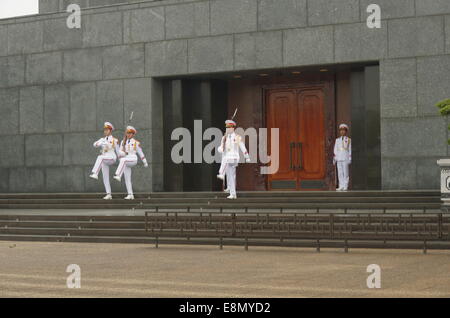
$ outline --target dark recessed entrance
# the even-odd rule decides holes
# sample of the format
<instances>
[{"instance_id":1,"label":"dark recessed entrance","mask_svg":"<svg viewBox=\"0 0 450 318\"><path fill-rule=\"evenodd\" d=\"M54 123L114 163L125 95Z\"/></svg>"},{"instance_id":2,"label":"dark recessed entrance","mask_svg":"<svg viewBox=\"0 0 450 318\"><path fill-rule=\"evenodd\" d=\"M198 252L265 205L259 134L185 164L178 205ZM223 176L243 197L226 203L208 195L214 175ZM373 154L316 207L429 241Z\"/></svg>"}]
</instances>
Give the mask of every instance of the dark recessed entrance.
<instances>
[{"instance_id":1,"label":"dark recessed entrance","mask_svg":"<svg viewBox=\"0 0 450 318\"><path fill-rule=\"evenodd\" d=\"M379 66L375 65L345 65L299 70L289 70L215 75L208 78L196 78L169 80L164 80L164 187L166 191L201 191L222 190L222 185L216 178L218 164L195 163L175 164L171 162L170 151L175 142L170 140L171 132L175 127L185 127L193 132L194 119L203 119L203 129L210 127L223 128L223 122L238 106L239 110L236 120L241 128L279 128L280 134L280 167L277 173L268 176L260 174L261 164L241 164L238 169L238 190L260 191L275 190L292 191L335 190L335 169L332 163L332 152L338 124L344 122L350 126L350 133L353 143L353 162L351 168L351 189L358 190L381 189L379 82Z\"/></svg>"},{"instance_id":2,"label":"dark recessed entrance","mask_svg":"<svg viewBox=\"0 0 450 318\"><path fill-rule=\"evenodd\" d=\"M220 80L209 80L186 79L182 80L168 80L163 83L163 115L164 121L163 125L164 137L164 191L212 191L221 190L222 186L216 177L219 166L218 164L196 163L194 151L191 152L191 156L190 163L175 164L170 157L172 148L178 141L171 140L171 135L174 129L181 127L187 128L191 133L192 146L194 146L194 140L195 136L194 129L194 120L201 120L203 130L212 127L222 128L225 119L227 115L227 82ZM200 141L202 149L210 141Z\"/></svg>"}]
</instances>

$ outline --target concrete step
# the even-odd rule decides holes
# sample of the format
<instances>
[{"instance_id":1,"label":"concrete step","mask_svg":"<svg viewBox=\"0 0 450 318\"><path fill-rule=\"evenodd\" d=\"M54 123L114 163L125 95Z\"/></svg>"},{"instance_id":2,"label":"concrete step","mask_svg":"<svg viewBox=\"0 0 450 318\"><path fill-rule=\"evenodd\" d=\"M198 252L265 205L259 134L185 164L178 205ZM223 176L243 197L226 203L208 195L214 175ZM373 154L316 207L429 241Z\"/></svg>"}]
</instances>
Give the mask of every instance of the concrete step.
<instances>
[{"instance_id":1,"label":"concrete step","mask_svg":"<svg viewBox=\"0 0 450 318\"><path fill-rule=\"evenodd\" d=\"M280 197L284 198L289 197L426 197L440 197L440 192L432 190L409 190L407 191L351 191L347 192L325 191L310 191L306 192L292 191L239 191L239 198L272 197ZM0 199L98 199L103 197L104 193L0 193ZM178 198L219 198L223 196L224 192L154 192L150 193L135 193L135 199ZM127 195L124 193L114 193L113 197L121 199Z\"/></svg>"},{"instance_id":2,"label":"concrete step","mask_svg":"<svg viewBox=\"0 0 450 318\"><path fill-rule=\"evenodd\" d=\"M239 198L262 197L279 197L283 198L290 197L407 197L416 196L440 197L440 192L432 190L413 190L409 191L349 191L345 192L331 191L238 191ZM192 197L194 198L222 196L224 192L157 192L148 194L152 198L187 198Z\"/></svg>"},{"instance_id":3,"label":"concrete step","mask_svg":"<svg viewBox=\"0 0 450 318\"><path fill-rule=\"evenodd\" d=\"M144 224L142 224L141 228L129 228L123 229L116 228L112 229L106 228L107 229L95 228L58 228L46 227L42 226L30 228L31 227L16 227L0 228L0 234L26 235L41 236L39 235L69 236L87 236L98 237L102 236L121 237L126 237L130 236L137 237L148 236L144 228Z\"/></svg>"},{"instance_id":4,"label":"concrete step","mask_svg":"<svg viewBox=\"0 0 450 318\"><path fill-rule=\"evenodd\" d=\"M144 216L119 216L57 215L31 214L29 215L0 215L0 240L9 241L89 242L122 243L140 243L155 244L155 238L149 237L145 229ZM258 239L252 238L249 245L274 246L295 246L314 247L318 244L316 240L294 240L282 243L273 238ZM187 238L180 237L158 239L159 244L186 244L219 245L218 239L212 238L191 238L188 242ZM424 243L412 242L410 246L405 242L389 242L391 248L405 248L416 246L415 248L422 248ZM224 238L224 245L243 245L244 241L233 238ZM334 241L326 243L325 240L321 240L321 247L343 246L342 242ZM441 242L433 242L429 241L426 248L444 248ZM348 247L363 247L365 243L358 241L348 242ZM371 247L387 247L381 242L365 242L369 244L375 244Z\"/></svg>"},{"instance_id":5,"label":"concrete step","mask_svg":"<svg viewBox=\"0 0 450 318\"><path fill-rule=\"evenodd\" d=\"M74 215L69 213L65 214L55 215L43 213L36 213L34 214L22 214L18 215L10 214L0 214L0 222L4 222L8 221L12 222L33 221L39 222L51 220L57 222L80 222L87 223L110 222L145 222L145 216L136 216L116 215L112 216L104 215Z\"/></svg>"},{"instance_id":6,"label":"concrete step","mask_svg":"<svg viewBox=\"0 0 450 318\"><path fill-rule=\"evenodd\" d=\"M121 221L107 222L97 221L93 222L85 221L72 221L74 220L67 221L53 220L48 216L47 219L30 221L31 220L19 221L0 221L0 232L2 229L25 228L46 228L69 229L128 229L137 229L142 230L145 226L144 221L129 221L125 222Z\"/></svg>"},{"instance_id":7,"label":"concrete step","mask_svg":"<svg viewBox=\"0 0 450 318\"><path fill-rule=\"evenodd\" d=\"M111 210L118 209L122 210L131 209L153 210L157 208L162 209L180 210L193 209L242 209L246 208L251 209L341 209L430 209L440 209L441 203L422 202L418 203L403 202L391 203L379 202L373 203L371 202L361 203L305 203L244 203L234 199L232 202L222 203L213 203L209 204L201 203L179 203L177 204L169 203L137 205L127 204L107 204L103 203L95 204L62 204L58 203L50 204L30 204L26 203L10 204L6 204L0 205L0 209L33 209L37 210L54 209L107 209Z\"/></svg>"},{"instance_id":8,"label":"concrete step","mask_svg":"<svg viewBox=\"0 0 450 318\"><path fill-rule=\"evenodd\" d=\"M39 199L35 198L29 199L0 199L0 207L4 205L27 204L45 205L56 204L68 204L72 205L83 204L133 205L145 204L175 204L179 203L186 204L200 203L207 204L230 203L224 196L219 198L166 198L144 199L137 199L133 201L126 201L122 199L115 199L106 201L101 199L95 199L91 198L85 199L66 198L56 199ZM440 203L440 198L425 196L393 197L376 197L372 196L366 197L312 197L248 197L240 198L236 201L243 204L260 203L314 203L331 202L342 203L375 203L381 201L385 203Z\"/></svg>"},{"instance_id":9,"label":"concrete step","mask_svg":"<svg viewBox=\"0 0 450 318\"><path fill-rule=\"evenodd\" d=\"M298 192L277 191L273 192L239 192L239 197L236 201L226 199L227 194L220 192L161 192L136 194L136 200L123 200L124 194L114 194L114 200L102 200L102 194L96 193L63 193L47 194L43 193L21 194L0 194L0 208L4 211L9 209L42 210L78 210L141 211L149 210L180 211L190 210L220 212L229 209L259 209L263 210L270 209L274 210L289 209L301 210L314 209L440 209L441 201L439 193L435 191L419 190L421 191L356 191L346 192L324 191Z\"/></svg>"},{"instance_id":10,"label":"concrete step","mask_svg":"<svg viewBox=\"0 0 450 318\"><path fill-rule=\"evenodd\" d=\"M155 238L135 237L114 237L70 236L70 237L54 235L20 235L0 234L0 241L28 241L51 242L110 243L124 243L149 244L149 247L153 247L155 243ZM423 249L423 242L413 241L387 241L383 242L377 241L355 241L349 240L345 242L341 240L335 240L331 241L325 240L320 240L320 248L344 248L345 245L347 249L354 248L378 248L401 249ZM248 240L248 246L264 246L305 247L317 249L318 240L311 240L285 241L281 243L275 240ZM219 246L218 239L207 239L189 240L191 241L176 239L158 239L159 246L166 244L187 245L197 244L198 245L206 245ZM434 249L441 250L450 249L450 242L428 241L426 247L430 250ZM241 240L228 240L224 239L223 244L229 246L244 246L245 243Z\"/></svg>"},{"instance_id":11,"label":"concrete step","mask_svg":"<svg viewBox=\"0 0 450 318\"><path fill-rule=\"evenodd\" d=\"M381 200L374 202L335 202L332 199L321 202L297 202L293 203L289 202L278 202L274 203L256 202L242 202L238 200L228 200L223 203L218 203L212 202L206 205L202 203L190 203L192 204L180 203L154 204L144 204L140 207L143 209L156 209L157 207L160 209L182 209L188 207L191 209L207 208L212 209L227 209L231 208L238 209L245 209L243 208L255 209L328 209L381 209L386 208L391 209L406 208L421 209L425 208L430 209L440 208L440 202L385 202Z\"/></svg>"},{"instance_id":12,"label":"concrete step","mask_svg":"<svg viewBox=\"0 0 450 318\"><path fill-rule=\"evenodd\" d=\"M34 235L4 234L0 234L0 241L25 241L48 242L75 242L98 243L153 243L155 242L154 238L136 237L120 237L114 236L110 237L76 236L66 237L68 236L52 235Z\"/></svg>"},{"instance_id":13,"label":"concrete step","mask_svg":"<svg viewBox=\"0 0 450 318\"><path fill-rule=\"evenodd\" d=\"M238 200L230 200L226 199L227 194L222 192L164 192L136 194L136 200L123 200L124 194L115 194L113 200L106 201L101 199L103 195L98 193L66 193L44 194L37 193L31 194L0 194L0 209L34 209L38 210L51 209L92 209L121 210L165 208L170 209L202 209L209 208L213 209L228 208L269 208L276 209L285 208L306 209L329 208L420 208L435 209L440 207L441 202L439 193L435 191L358 191L346 192L324 191L300 192L280 192L239 192Z\"/></svg>"}]
</instances>

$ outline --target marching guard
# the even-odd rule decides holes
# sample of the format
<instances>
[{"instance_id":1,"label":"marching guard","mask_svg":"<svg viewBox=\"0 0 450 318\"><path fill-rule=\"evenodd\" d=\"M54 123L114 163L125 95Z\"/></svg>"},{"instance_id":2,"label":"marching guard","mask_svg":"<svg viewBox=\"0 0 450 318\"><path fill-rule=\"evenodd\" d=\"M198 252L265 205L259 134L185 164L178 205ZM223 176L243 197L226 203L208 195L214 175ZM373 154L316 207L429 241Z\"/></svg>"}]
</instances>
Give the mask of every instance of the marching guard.
<instances>
[{"instance_id":1,"label":"marching guard","mask_svg":"<svg viewBox=\"0 0 450 318\"><path fill-rule=\"evenodd\" d=\"M347 191L349 184L349 166L352 160L351 139L347 136L349 127L345 124L341 124L339 127L339 131L340 137L337 138L335 142L333 164L337 166L339 187L336 191Z\"/></svg>"},{"instance_id":2,"label":"marching guard","mask_svg":"<svg viewBox=\"0 0 450 318\"><path fill-rule=\"evenodd\" d=\"M125 182L128 194L125 198L127 200L134 200L134 196L132 187L131 176L131 168L137 165L138 160L137 155L140 158L144 165L144 167L148 167L147 161L141 147L140 142L134 139L135 134L136 135L137 131L134 127L128 126L126 130L126 138L122 141L118 152L120 159L119 165L115 173L114 179L120 182L122 175L125 175Z\"/></svg>"},{"instance_id":3,"label":"marching guard","mask_svg":"<svg viewBox=\"0 0 450 318\"><path fill-rule=\"evenodd\" d=\"M221 164L219 169L219 173L217 176L218 179L222 180L224 185L225 185L225 175L226 163L225 156L222 156L221 160ZM228 187L228 183L227 182L227 186L224 190L224 192L229 193L230 191Z\"/></svg>"},{"instance_id":4,"label":"marching guard","mask_svg":"<svg viewBox=\"0 0 450 318\"><path fill-rule=\"evenodd\" d=\"M236 122L232 120L228 120L224 122L226 127L226 132L221 141L221 144L218 148L218 152L222 154L222 163L219 172L218 178L222 180L226 175L227 187L228 188L230 195L226 198L231 199L237 199L236 190L236 169L238 165L240 157L239 153L239 149L243 152L246 163L250 162L250 158L243 141L241 136L235 133Z\"/></svg>"},{"instance_id":5,"label":"marching guard","mask_svg":"<svg viewBox=\"0 0 450 318\"><path fill-rule=\"evenodd\" d=\"M96 141L93 145L96 148L101 148L101 154L97 158L90 177L98 181L98 175L101 169L103 177L103 180L106 192L106 196L102 199L108 200L112 199L110 182L109 167L115 163L117 159L116 153L119 150L118 145L118 139L112 136L112 133L115 127L109 122L105 122L103 127L104 131L104 137Z\"/></svg>"}]
</instances>

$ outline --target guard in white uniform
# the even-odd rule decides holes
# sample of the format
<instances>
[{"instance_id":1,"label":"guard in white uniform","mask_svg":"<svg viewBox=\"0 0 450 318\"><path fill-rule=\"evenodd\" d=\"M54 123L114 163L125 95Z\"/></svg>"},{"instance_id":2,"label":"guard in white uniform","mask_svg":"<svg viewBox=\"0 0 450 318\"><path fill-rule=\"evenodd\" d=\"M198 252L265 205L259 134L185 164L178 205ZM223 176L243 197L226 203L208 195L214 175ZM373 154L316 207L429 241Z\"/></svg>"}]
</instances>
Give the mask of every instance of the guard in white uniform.
<instances>
[{"instance_id":1,"label":"guard in white uniform","mask_svg":"<svg viewBox=\"0 0 450 318\"><path fill-rule=\"evenodd\" d=\"M340 136L336 140L334 148L334 153L333 164L337 165L339 186L338 191L347 191L349 183L349 166L352 160L351 139L347 136L348 132L348 126L345 124L341 124L339 127L339 132Z\"/></svg>"},{"instance_id":2,"label":"guard in white uniform","mask_svg":"<svg viewBox=\"0 0 450 318\"><path fill-rule=\"evenodd\" d=\"M120 162L115 174L114 179L120 182L123 174L125 175L125 181L128 194L125 198L127 200L134 200L134 196L132 187L131 176L131 168L137 165L138 160L137 155L140 158L144 165L144 167L148 167L147 161L140 145L140 142L134 139L134 137L137 131L134 127L128 125L126 132L126 139L122 141L120 146L119 151Z\"/></svg>"},{"instance_id":3,"label":"guard in white uniform","mask_svg":"<svg viewBox=\"0 0 450 318\"><path fill-rule=\"evenodd\" d=\"M104 122L104 137L96 141L93 145L96 148L101 148L101 155L98 156L94 166L92 170L91 178L98 180L98 176L100 169L102 170L103 180L106 192L105 200L109 200L112 199L110 181L109 171L109 167L116 162L117 158L116 152L119 150L118 145L118 139L112 136L112 132L114 129L113 125L109 122Z\"/></svg>"},{"instance_id":4,"label":"guard in white uniform","mask_svg":"<svg viewBox=\"0 0 450 318\"><path fill-rule=\"evenodd\" d=\"M222 153L223 165L224 166L220 165L222 170L219 173L218 177L224 176L221 174L225 172L229 193L231 194L226 198L231 199L237 199L236 190L236 169L238 165L240 157L239 150L241 150L244 155L246 162L250 162L250 158L243 141L242 137L236 134L234 130L235 130L236 124L233 120L227 120L225 123L226 127L226 131L225 135L222 139L221 144L218 149L218 153Z\"/></svg>"}]
</instances>

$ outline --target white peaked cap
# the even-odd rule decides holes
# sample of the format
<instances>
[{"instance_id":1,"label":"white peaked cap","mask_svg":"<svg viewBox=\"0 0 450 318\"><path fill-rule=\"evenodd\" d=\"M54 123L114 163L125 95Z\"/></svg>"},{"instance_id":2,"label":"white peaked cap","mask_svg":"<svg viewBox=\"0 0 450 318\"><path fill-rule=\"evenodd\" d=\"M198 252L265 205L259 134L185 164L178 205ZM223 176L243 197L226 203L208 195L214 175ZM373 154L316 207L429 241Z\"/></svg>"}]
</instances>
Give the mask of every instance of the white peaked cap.
<instances>
[{"instance_id":1,"label":"white peaked cap","mask_svg":"<svg viewBox=\"0 0 450 318\"><path fill-rule=\"evenodd\" d=\"M349 128L346 124L342 124L339 126L339 130L340 129L344 128L348 130Z\"/></svg>"},{"instance_id":2,"label":"white peaked cap","mask_svg":"<svg viewBox=\"0 0 450 318\"><path fill-rule=\"evenodd\" d=\"M126 131L128 132L129 131L133 131L135 135L137 132L137 130L132 126L127 126Z\"/></svg>"},{"instance_id":3,"label":"white peaked cap","mask_svg":"<svg viewBox=\"0 0 450 318\"><path fill-rule=\"evenodd\" d=\"M237 125L235 121L231 120L226 120L225 123L225 125L231 125L236 126Z\"/></svg>"},{"instance_id":4,"label":"white peaked cap","mask_svg":"<svg viewBox=\"0 0 450 318\"><path fill-rule=\"evenodd\" d=\"M111 128L109 129L114 130L114 126L109 122L105 122L104 124L104 128Z\"/></svg>"}]
</instances>

